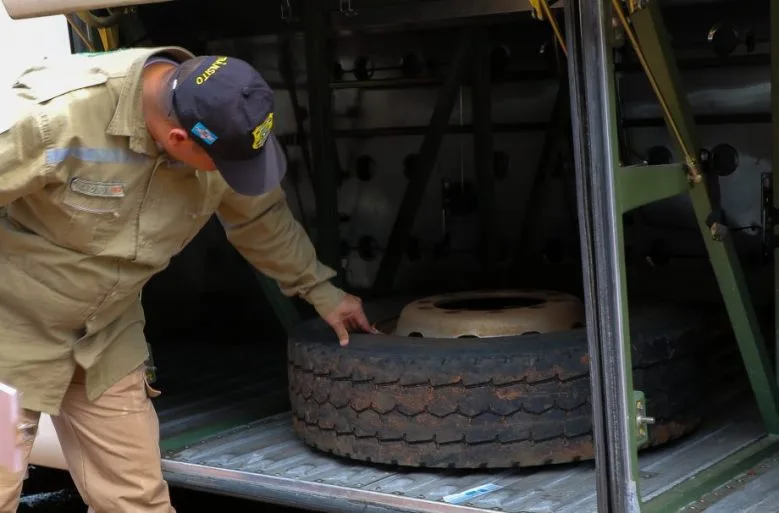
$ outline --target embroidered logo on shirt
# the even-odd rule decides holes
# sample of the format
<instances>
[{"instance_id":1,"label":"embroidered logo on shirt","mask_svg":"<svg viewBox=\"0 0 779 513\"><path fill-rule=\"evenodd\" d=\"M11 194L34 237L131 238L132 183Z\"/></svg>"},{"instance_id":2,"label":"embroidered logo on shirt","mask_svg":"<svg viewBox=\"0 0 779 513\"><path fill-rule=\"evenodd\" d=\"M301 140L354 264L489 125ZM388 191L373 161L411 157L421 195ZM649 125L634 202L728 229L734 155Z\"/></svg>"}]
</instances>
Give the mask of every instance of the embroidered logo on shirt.
<instances>
[{"instance_id":1,"label":"embroidered logo on shirt","mask_svg":"<svg viewBox=\"0 0 779 513\"><path fill-rule=\"evenodd\" d=\"M218 138L215 134L208 129L203 123L199 122L191 129L192 133L211 146Z\"/></svg>"},{"instance_id":2,"label":"embroidered logo on shirt","mask_svg":"<svg viewBox=\"0 0 779 513\"><path fill-rule=\"evenodd\" d=\"M88 180L80 178L73 178L70 182L70 188L75 192L88 196L110 198L121 198L125 196L125 191L124 184L113 182L100 182Z\"/></svg>"}]
</instances>

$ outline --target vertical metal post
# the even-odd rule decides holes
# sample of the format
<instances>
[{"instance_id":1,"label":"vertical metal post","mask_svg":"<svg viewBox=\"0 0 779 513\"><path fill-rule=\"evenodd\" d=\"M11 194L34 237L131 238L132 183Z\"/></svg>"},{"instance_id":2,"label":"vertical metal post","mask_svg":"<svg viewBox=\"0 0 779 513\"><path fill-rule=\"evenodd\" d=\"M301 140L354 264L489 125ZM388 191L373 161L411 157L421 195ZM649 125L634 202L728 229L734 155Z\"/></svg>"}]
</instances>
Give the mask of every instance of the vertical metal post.
<instances>
[{"instance_id":1,"label":"vertical metal post","mask_svg":"<svg viewBox=\"0 0 779 513\"><path fill-rule=\"evenodd\" d=\"M598 500L598 513L634 513L640 511L635 434L636 414L633 400L632 369L622 242L621 206L618 197L616 110L613 77L613 57L607 33L611 28L611 9L605 0L576 0L565 3L569 58L568 62L571 87L571 109L577 188L577 195L591 372Z\"/></svg>"},{"instance_id":2,"label":"vertical metal post","mask_svg":"<svg viewBox=\"0 0 779 513\"><path fill-rule=\"evenodd\" d=\"M306 2L304 13L306 62L308 95L310 114L310 129L312 148L312 158L316 207L316 244L319 260L340 272L339 239L339 217L337 205L338 171L336 149L334 139L331 91L329 85L329 73L331 62L329 49L328 14L320 0L313 0Z\"/></svg>"},{"instance_id":3,"label":"vertical metal post","mask_svg":"<svg viewBox=\"0 0 779 513\"><path fill-rule=\"evenodd\" d=\"M772 150L772 173L773 205L774 209L779 208L779 4L775 1L770 4L770 12L771 22L770 26L771 56L771 88L773 141ZM775 294L774 293L775 311L774 322L776 353L776 361L774 369L779 378L779 248L773 248ZM779 225L774 224L773 226L764 226L764 230L771 230L774 235L767 240L773 241L777 239ZM775 216L769 216L776 222Z\"/></svg>"},{"instance_id":4,"label":"vertical metal post","mask_svg":"<svg viewBox=\"0 0 779 513\"><path fill-rule=\"evenodd\" d=\"M480 246L483 268L488 275L493 268L496 257L495 216L494 198L495 176L494 170L492 118L490 50L490 36L487 28L479 28L476 33L472 89L472 105L474 148L474 168L478 184L478 200L480 220Z\"/></svg>"},{"instance_id":5,"label":"vertical metal post","mask_svg":"<svg viewBox=\"0 0 779 513\"><path fill-rule=\"evenodd\" d=\"M433 110L430 122L419 152L418 165L410 179L396 217L374 284L374 291L380 294L384 294L390 291L418 211L423 201L426 188L438 158L438 154L451 114L460 84L471 59L473 43L473 30L465 27L460 35L457 49Z\"/></svg>"}]
</instances>

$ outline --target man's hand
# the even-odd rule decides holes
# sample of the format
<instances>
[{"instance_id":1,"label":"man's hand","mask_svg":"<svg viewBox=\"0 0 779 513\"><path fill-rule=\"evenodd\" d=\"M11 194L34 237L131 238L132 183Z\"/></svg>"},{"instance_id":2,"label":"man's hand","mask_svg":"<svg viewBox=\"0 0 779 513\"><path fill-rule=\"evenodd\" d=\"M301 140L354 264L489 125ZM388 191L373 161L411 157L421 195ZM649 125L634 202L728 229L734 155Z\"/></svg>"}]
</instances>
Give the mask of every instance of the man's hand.
<instances>
[{"instance_id":1,"label":"man's hand","mask_svg":"<svg viewBox=\"0 0 779 513\"><path fill-rule=\"evenodd\" d=\"M346 346L349 342L349 331L360 330L367 333L377 334L379 331L375 327L371 326L363 310L361 299L350 294L346 294L339 304L324 320L333 328L337 335L341 346Z\"/></svg>"}]
</instances>

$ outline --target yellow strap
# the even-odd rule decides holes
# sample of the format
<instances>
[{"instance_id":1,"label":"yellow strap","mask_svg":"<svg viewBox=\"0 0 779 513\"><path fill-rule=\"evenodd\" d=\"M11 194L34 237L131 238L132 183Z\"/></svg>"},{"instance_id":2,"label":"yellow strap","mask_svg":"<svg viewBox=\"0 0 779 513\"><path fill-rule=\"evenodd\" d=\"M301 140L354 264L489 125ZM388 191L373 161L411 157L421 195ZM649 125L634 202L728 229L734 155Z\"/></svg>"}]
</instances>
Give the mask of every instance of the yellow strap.
<instances>
[{"instance_id":1,"label":"yellow strap","mask_svg":"<svg viewBox=\"0 0 779 513\"><path fill-rule=\"evenodd\" d=\"M545 15L543 10L541 4L543 0L528 0L531 6L535 12L535 17L539 20L543 20Z\"/></svg>"},{"instance_id":2,"label":"yellow strap","mask_svg":"<svg viewBox=\"0 0 779 513\"><path fill-rule=\"evenodd\" d=\"M117 27L111 27L109 28L98 28L97 30L100 36L103 47L105 51L115 50L119 45L119 36Z\"/></svg>"}]
</instances>

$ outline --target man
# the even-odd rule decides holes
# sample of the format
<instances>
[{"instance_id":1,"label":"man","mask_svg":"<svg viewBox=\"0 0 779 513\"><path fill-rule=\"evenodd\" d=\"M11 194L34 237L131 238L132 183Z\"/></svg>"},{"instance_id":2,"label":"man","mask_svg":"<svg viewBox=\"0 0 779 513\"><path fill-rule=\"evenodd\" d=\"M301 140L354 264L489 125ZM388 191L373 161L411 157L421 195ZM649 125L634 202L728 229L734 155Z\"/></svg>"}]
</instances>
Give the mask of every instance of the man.
<instances>
[{"instance_id":1,"label":"man","mask_svg":"<svg viewBox=\"0 0 779 513\"><path fill-rule=\"evenodd\" d=\"M0 104L0 206L8 209L0 224L0 381L22 391L23 423L36 426L41 411L51 415L71 473L84 501L97 513L174 512L160 468L158 419L149 398L157 394L144 379L147 354L140 297L142 286L190 242L214 212L220 217L230 242L258 269L278 281L284 294L304 297L334 329L342 345L347 345L349 329L372 332L358 299L328 283L335 272L318 262L311 243L290 212L280 186L287 165L273 133L273 93L251 65L230 57L196 57L184 49L170 47L73 56L27 70ZM23 476L0 471L0 513L16 511ZM27 458L36 428L30 429L24 447Z\"/></svg>"}]
</instances>

